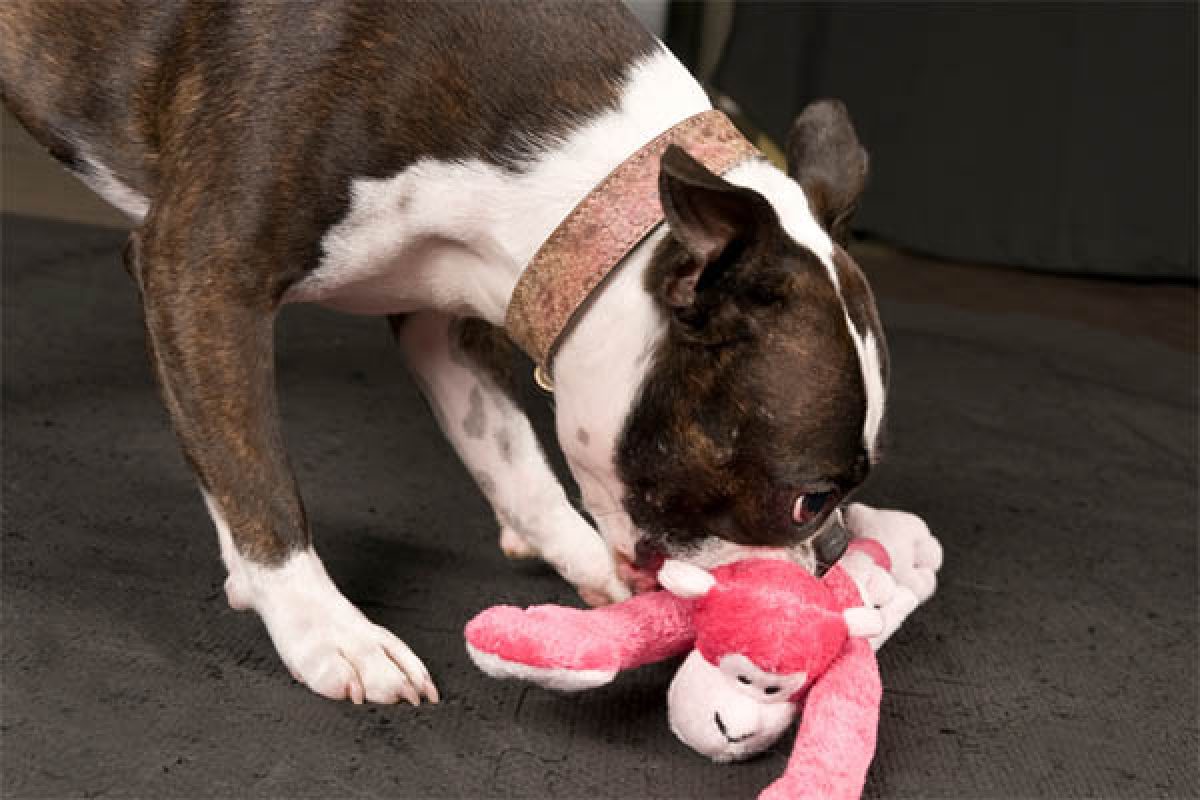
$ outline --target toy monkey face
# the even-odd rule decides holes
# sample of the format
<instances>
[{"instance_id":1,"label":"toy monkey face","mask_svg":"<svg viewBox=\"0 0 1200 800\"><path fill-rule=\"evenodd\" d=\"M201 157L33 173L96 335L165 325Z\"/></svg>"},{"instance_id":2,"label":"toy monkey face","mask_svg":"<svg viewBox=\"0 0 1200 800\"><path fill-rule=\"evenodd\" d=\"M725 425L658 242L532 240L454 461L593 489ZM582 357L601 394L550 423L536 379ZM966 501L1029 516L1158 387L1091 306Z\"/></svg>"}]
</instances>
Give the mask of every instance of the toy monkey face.
<instances>
[{"instance_id":1,"label":"toy monkey face","mask_svg":"<svg viewBox=\"0 0 1200 800\"><path fill-rule=\"evenodd\" d=\"M709 604L695 612L699 647L688 656L673 679L668 694L668 713L671 729L684 743L717 762L744 759L771 746L795 719L798 708L792 700L825 670L828 661L808 659L814 674L803 671L779 673L762 668L737 645L721 653L709 652L717 663L706 660L699 640L720 630L719 638L730 640L742 629L727 625L705 628L704 620L713 614L717 624L721 617L746 619L744 600L756 598L751 588L762 588L758 580L738 591L736 582L719 585L714 574L678 560L668 560L657 574L662 587L676 596ZM876 610L863 608L847 609L835 616L823 606L801 606L788 615L788 628L775 631L785 641L798 641L797 628L820 627L841 646L847 636L877 635L883 623ZM806 582L823 589L818 580L788 562L758 562L756 577L771 583L764 571L797 592ZM839 621L831 628L830 616Z\"/></svg>"},{"instance_id":2,"label":"toy monkey face","mask_svg":"<svg viewBox=\"0 0 1200 800\"><path fill-rule=\"evenodd\" d=\"M711 664L697 651L693 651L683 663L672 681L668 694L669 724L674 733L686 744L714 761L725 762L748 758L771 746L794 721L798 709L789 699L806 684L807 675L803 672L786 675L777 675L761 669L744 656L737 654L724 655L719 666Z\"/></svg>"},{"instance_id":3,"label":"toy monkey face","mask_svg":"<svg viewBox=\"0 0 1200 800\"><path fill-rule=\"evenodd\" d=\"M720 658L718 668L728 682L740 691L758 702L773 703L788 702L807 682L807 673L803 671L789 674L775 673L760 667L747 657L739 653L729 653Z\"/></svg>"}]
</instances>

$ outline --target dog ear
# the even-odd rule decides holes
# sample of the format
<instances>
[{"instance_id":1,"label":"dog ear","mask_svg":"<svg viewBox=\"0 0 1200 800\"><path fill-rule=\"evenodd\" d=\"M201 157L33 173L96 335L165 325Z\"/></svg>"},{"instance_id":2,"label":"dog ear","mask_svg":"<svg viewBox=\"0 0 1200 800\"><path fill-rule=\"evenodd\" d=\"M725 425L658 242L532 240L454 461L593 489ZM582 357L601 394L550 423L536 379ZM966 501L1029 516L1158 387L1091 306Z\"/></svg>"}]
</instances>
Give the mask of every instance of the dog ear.
<instances>
[{"instance_id":1,"label":"dog ear","mask_svg":"<svg viewBox=\"0 0 1200 800\"><path fill-rule=\"evenodd\" d=\"M777 217L766 199L753 190L731 184L713 173L678 146L670 145L662 157L659 184L660 200L672 234L686 250L688 258L662 277L657 288L659 297L670 307L683 308L692 305L699 288L712 282L730 259L722 259L737 243L748 244Z\"/></svg>"},{"instance_id":2,"label":"dog ear","mask_svg":"<svg viewBox=\"0 0 1200 800\"><path fill-rule=\"evenodd\" d=\"M657 577L660 584L664 589L680 598L689 599L704 596L716 583L716 579L707 571L699 567L669 558L660 569Z\"/></svg>"},{"instance_id":3,"label":"dog ear","mask_svg":"<svg viewBox=\"0 0 1200 800\"><path fill-rule=\"evenodd\" d=\"M836 242L844 245L849 232L849 224L866 183L868 171L868 154L860 143L845 105L837 100L825 99L815 101L805 108L794 122L787 142L788 172L803 188L816 218Z\"/></svg>"}]
</instances>

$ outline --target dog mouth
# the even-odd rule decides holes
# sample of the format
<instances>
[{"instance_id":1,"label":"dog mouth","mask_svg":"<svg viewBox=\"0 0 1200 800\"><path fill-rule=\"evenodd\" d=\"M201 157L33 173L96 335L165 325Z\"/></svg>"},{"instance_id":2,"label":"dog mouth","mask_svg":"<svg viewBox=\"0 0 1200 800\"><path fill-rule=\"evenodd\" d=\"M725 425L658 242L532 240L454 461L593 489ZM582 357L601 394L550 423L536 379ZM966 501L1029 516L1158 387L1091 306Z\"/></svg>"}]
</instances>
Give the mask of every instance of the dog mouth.
<instances>
[{"instance_id":1,"label":"dog mouth","mask_svg":"<svg viewBox=\"0 0 1200 800\"><path fill-rule=\"evenodd\" d=\"M614 552L619 579L637 594L659 589L657 575L666 559L676 558L707 568L748 557L782 557L797 558L796 551L807 552L812 563L809 568L823 575L844 553L849 537L842 524L839 505L845 494L838 486L808 485L801 492L794 489L775 493L774 507L786 515L786 536L747 537L750 541L742 541L720 525L702 524L697 527L709 530L708 534L679 542L668 535L658 535L643 529L634 531L632 554L625 548L616 548ZM730 523L727 515L720 521Z\"/></svg>"},{"instance_id":2,"label":"dog mouth","mask_svg":"<svg viewBox=\"0 0 1200 800\"><path fill-rule=\"evenodd\" d=\"M840 508L823 502L818 518L805 520L807 524L804 535L787 544L746 544L713 534L681 542L642 531L637 532L632 556L621 550L615 551L619 577L635 594L658 589L657 574L666 560L677 559L707 569L747 558L782 558L794 561L821 576L842 557L852 537L845 528Z\"/></svg>"},{"instance_id":3,"label":"dog mouth","mask_svg":"<svg viewBox=\"0 0 1200 800\"><path fill-rule=\"evenodd\" d=\"M658 572L667 557L665 550L642 537L635 546L632 560L620 551L616 553L618 577L637 594L653 591L659 588L657 577Z\"/></svg>"}]
</instances>

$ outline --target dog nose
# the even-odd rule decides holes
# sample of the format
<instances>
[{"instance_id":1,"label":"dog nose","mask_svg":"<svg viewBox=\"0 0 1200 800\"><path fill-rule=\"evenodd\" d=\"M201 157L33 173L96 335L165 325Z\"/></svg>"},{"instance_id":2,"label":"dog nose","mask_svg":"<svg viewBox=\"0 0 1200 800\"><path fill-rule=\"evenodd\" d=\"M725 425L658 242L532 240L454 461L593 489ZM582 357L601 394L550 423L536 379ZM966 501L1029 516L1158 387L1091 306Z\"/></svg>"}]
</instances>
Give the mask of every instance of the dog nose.
<instances>
[{"instance_id":1,"label":"dog nose","mask_svg":"<svg viewBox=\"0 0 1200 800\"><path fill-rule=\"evenodd\" d=\"M751 736L753 732L738 736L731 736L724 722L721 717L719 712L715 712L714 715L715 724L722 735L731 743L737 743L743 741Z\"/></svg>"}]
</instances>

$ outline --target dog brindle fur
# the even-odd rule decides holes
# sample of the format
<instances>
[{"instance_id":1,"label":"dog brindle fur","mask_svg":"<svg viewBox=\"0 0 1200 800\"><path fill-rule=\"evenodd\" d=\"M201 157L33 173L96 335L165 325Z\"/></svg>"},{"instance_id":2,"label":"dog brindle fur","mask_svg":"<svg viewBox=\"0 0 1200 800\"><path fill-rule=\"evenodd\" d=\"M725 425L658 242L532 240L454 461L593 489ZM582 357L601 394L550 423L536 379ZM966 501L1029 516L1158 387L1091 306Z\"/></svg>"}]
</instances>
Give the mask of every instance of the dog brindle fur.
<instances>
[{"instance_id":1,"label":"dog brindle fur","mask_svg":"<svg viewBox=\"0 0 1200 800\"><path fill-rule=\"evenodd\" d=\"M757 193L727 184L679 152L663 169L687 182L687 198L695 198L697 185L724 196L721 218L733 226L713 263L705 265L694 288L680 296L678 277L697 263L698 246L686 247L686 235L664 240L648 272L648 286L671 311L671 322L618 448L617 465L629 491L626 504L635 523L665 549L709 534L744 545L787 546L814 530L841 497L860 484L870 468L862 437L866 400L863 382L843 379L858 374L858 360L835 290L820 261L785 234L771 205ZM681 219L671 180L664 180L665 210L674 230L690 230ZM879 328L872 301L852 306L851 317L860 330ZM858 269L840 252L835 261L843 286L858 280L858 291L867 291ZM817 499L812 519L799 526L793 512L798 493Z\"/></svg>"},{"instance_id":2,"label":"dog brindle fur","mask_svg":"<svg viewBox=\"0 0 1200 800\"><path fill-rule=\"evenodd\" d=\"M787 548L803 559L838 503L863 481L874 458L886 384L886 353L872 295L862 274L841 246L866 176L866 156L840 103L819 101L800 115L788 144L790 179L764 162L748 163L719 178L675 147L661 161L660 190L667 222L626 257L564 337L554 361L558 438L602 539L569 503L511 394L505 368L511 348L499 326L519 272L557 223L603 176L658 132L709 106L699 86L620 4L400 3L384 0L333 3L238 3L209 0L9 0L0 7L0 86L5 104L51 153L133 219L125 264L141 293L149 352L167 409L218 529L230 604L258 611L291 674L324 696L381 702L438 697L426 669L398 638L367 621L334 587L312 548L308 521L284 446L274 389L273 324L284 303L315 302L354 312L390 315L399 344L439 421L496 512L506 553L543 556L593 604L624 598L637 554L656 549L710 564L754 546Z\"/></svg>"}]
</instances>

